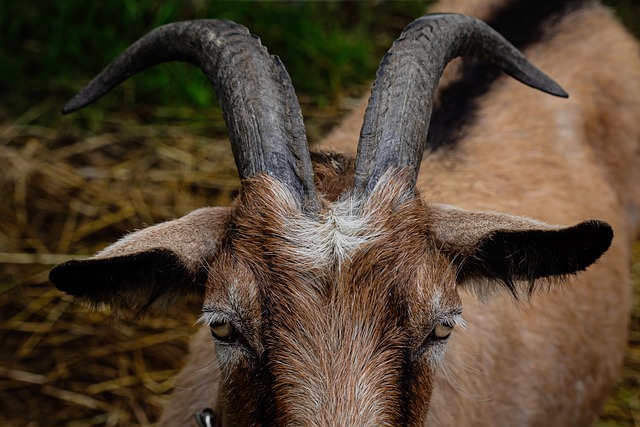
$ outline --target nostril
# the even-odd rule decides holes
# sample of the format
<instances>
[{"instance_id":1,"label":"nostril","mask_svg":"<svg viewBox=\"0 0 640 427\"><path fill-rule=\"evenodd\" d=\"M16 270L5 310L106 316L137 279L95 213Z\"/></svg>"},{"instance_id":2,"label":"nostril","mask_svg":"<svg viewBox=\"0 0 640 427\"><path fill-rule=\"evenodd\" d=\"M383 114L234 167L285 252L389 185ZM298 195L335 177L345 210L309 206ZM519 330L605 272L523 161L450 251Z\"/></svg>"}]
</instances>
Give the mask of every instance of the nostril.
<instances>
[{"instance_id":1,"label":"nostril","mask_svg":"<svg viewBox=\"0 0 640 427\"><path fill-rule=\"evenodd\" d=\"M195 417L196 423L198 427L214 427L216 423L216 414L212 409L207 407L201 411L195 413Z\"/></svg>"}]
</instances>

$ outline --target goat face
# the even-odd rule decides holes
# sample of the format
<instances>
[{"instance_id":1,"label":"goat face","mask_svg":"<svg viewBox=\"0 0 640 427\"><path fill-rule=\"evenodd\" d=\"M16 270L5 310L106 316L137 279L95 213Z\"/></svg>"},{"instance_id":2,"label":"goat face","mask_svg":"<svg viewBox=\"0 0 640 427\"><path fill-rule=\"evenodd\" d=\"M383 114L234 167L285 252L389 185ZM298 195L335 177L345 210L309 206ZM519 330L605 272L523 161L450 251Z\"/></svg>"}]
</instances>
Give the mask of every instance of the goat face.
<instances>
[{"instance_id":1,"label":"goat face","mask_svg":"<svg viewBox=\"0 0 640 427\"><path fill-rule=\"evenodd\" d=\"M477 51L529 84L562 96L562 90L522 58L514 49L477 21L462 17L441 15L422 19L409 26L382 64L369 105L356 160L336 155L318 155L313 165L301 130L299 110L284 70L243 28L225 21L199 21L166 26L136 43L91 83L66 109L72 110L91 102L127 76L161 60L180 59L197 63L207 72L220 96L242 182L241 194L230 208L203 208L182 218L135 232L88 260L72 261L53 268L49 279L60 289L94 304L106 303L118 309L141 311L160 301L191 294L203 299L203 321L210 326L223 379L218 407L220 423L232 425L424 425L434 376L452 330L463 322L459 288L471 287L482 295L502 286L517 296L530 293L537 279L576 273L591 264L608 248L612 237L611 227L595 220L564 228L503 214L472 212L422 201L415 186L427 121L406 115L423 105L429 113L435 82L448 60L461 52ZM430 65L433 57L407 65L404 60L424 53L424 45L403 55L407 48L427 40L438 58L431 73L419 73L421 91L406 89L412 66ZM453 37L450 49L436 42ZM240 52L234 47L240 38L247 46ZM247 78L228 74L248 69ZM486 46L468 33L480 32ZM253 114L242 113L250 105Z\"/></svg>"},{"instance_id":2,"label":"goat face","mask_svg":"<svg viewBox=\"0 0 640 427\"><path fill-rule=\"evenodd\" d=\"M237 202L230 208L204 208L178 220L154 226L128 236L90 260L69 262L54 269L50 279L65 291L94 303L103 302L125 309L145 307L161 298L189 291L204 297L202 321L210 325L217 359L223 374L219 415L231 425L424 425L434 374L453 328L462 323L462 309L458 289L470 286L485 294L502 285L516 294L531 292L527 283L513 282L570 273L586 267L606 249L611 239L610 227L594 221L567 228L550 227L527 219L498 214L471 212L444 206L426 204L414 194L406 173L385 174L366 202L350 199L328 202L315 220L305 215L286 186L271 177L259 176L246 181Z\"/></svg>"},{"instance_id":3,"label":"goat face","mask_svg":"<svg viewBox=\"0 0 640 427\"><path fill-rule=\"evenodd\" d=\"M211 266L204 297L203 320L210 325L223 375L223 395L231 397L226 406L231 423L238 426L274 419L277 425L402 425L410 418L422 419L431 388L431 373L442 352L451 328L460 320L461 309L455 286L455 269L450 261L436 250L436 244L429 236L426 206L417 198L402 200L397 197L397 182L386 182L356 216L351 201L341 201L331 205L316 221L308 218L293 204L273 203L273 196L286 194L286 189L276 181L263 177L244 185L242 195L234 208L228 236Z\"/></svg>"}]
</instances>

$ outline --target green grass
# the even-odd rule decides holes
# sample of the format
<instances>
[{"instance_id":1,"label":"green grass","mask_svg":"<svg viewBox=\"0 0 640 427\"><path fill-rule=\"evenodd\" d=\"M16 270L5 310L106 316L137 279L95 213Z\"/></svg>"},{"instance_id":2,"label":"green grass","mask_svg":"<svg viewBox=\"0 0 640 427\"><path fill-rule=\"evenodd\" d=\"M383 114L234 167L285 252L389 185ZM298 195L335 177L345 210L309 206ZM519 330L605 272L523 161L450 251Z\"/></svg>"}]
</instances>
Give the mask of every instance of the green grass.
<instances>
[{"instance_id":1,"label":"green grass","mask_svg":"<svg viewBox=\"0 0 640 427\"><path fill-rule=\"evenodd\" d=\"M638 37L640 37L640 2L637 0L603 0L603 3L615 9L617 15L621 20L629 29L633 33Z\"/></svg>"},{"instance_id":2,"label":"green grass","mask_svg":"<svg viewBox=\"0 0 640 427\"><path fill-rule=\"evenodd\" d=\"M0 50L0 119L18 116L43 100L61 105L120 52L138 38L155 27L172 21L203 18L227 18L243 24L260 37L272 53L280 56L291 75L297 92L316 105L332 104L341 95L360 95L372 79L383 54L409 21L423 14L430 0L294 1L117 0L105 2L89 2L85 0L2 0L0 4L0 22L2 46ZM202 73L193 67L182 65L165 65L150 70L124 83L122 88L96 105L89 114L100 116L104 110L136 111L144 117L145 106L178 107L201 114L212 110L203 108L215 105L215 97ZM640 4L635 0L605 0L607 4L614 6L618 14L630 28L640 35Z\"/></svg>"},{"instance_id":3,"label":"green grass","mask_svg":"<svg viewBox=\"0 0 640 427\"><path fill-rule=\"evenodd\" d=\"M271 52L281 57L291 75L297 90L312 97L317 104L332 102L346 88L361 87L371 80L383 53L409 20L422 14L427 1L357 2L336 1L314 2L278 2L147 0L126 0L103 2L88 2L84 0L66 0L46 2L36 0L0 1L0 25L3 29L6 49L0 50L0 91L5 109L13 116L41 99L49 97L66 98L97 73L114 57L135 40L153 28L172 21L205 18L226 18L244 24L260 37ZM105 108L112 103L151 103L159 105L211 106L214 95L203 75L197 69L187 66L163 66L146 72L124 84L124 89L101 105Z\"/></svg>"}]
</instances>

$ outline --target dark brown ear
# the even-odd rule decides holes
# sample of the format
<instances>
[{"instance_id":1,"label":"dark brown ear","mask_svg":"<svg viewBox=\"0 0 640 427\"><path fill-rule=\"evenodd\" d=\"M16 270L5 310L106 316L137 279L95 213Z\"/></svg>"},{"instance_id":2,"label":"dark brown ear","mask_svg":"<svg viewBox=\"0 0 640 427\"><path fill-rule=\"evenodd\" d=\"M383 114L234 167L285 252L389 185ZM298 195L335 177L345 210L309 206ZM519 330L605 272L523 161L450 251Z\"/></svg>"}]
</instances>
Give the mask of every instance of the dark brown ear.
<instances>
[{"instance_id":1,"label":"dark brown ear","mask_svg":"<svg viewBox=\"0 0 640 427\"><path fill-rule=\"evenodd\" d=\"M210 263L215 256L227 230L229 213L229 208L202 208L176 220L163 223L129 234L93 257L85 260L72 260L54 267L49 276L50 281L59 289L95 306L106 304L118 310L140 314L156 303L169 302L177 298L193 295L202 297Z\"/></svg>"},{"instance_id":2,"label":"dark brown ear","mask_svg":"<svg viewBox=\"0 0 640 427\"><path fill-rule=\"evenodd\" d=\"M593 220L585 221L570 227L553 226L526 218L497 213L467 211L443 205L433 205L431 209L430 222L435 239L445 252L449 253L458 269L457 280L461 286L471 286L482 295L491 291L491 285L486 282L497 282L518 296L522 290L516 283L524 281L529 295L533 290L536 279L566 276L584 270L593 263L609 248L613 235L611 227L605 222Z\"/></svg>"}]
</instances>

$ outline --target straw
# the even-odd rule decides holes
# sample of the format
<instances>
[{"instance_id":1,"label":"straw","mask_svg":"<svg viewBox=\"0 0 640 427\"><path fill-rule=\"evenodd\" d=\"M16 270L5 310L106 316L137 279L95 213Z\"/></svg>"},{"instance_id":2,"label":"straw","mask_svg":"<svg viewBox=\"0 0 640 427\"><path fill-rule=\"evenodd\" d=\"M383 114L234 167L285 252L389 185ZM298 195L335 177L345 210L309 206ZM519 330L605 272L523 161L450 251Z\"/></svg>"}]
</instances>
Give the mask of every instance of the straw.
<instances>
[{"instance_id":1,"label":"straw","mask_svg":"<svg viewBox=\"0 0 640 427\"><path fill-rule=\"evenodd\" d=\"M47 281L47 274L52 265L74 258L86 257L130 231L181 216L190 211L207 205L228 205L236 194L239 184L229 144L220 124L203 121L145 124L131 116L109 114L96 125L90 113L59 119L53 102L47 101L37 105L17 119L0 123L0 284L0 426L83 425L145 425L155 422L166 405L175 377L187 353L188 341L194 330L200 307L185 303L161 315L149 314L140 324L121 319L116 321L109 313L93 313L58 291ZM327 127L337 117L324 112L315 122Z\"/></svg>"},{"instance_id":2,"label":"straw","mask_svg":"<svg viewBox=\"0 0 640 427\"><path fill-rule=\"evenodd\" d=\"M14 426L43 425L112 426L146 425L157 420L168 400L173 381L182 364L200 307L185 303L160 316L151 314L139 324L114 319L107 313L92 313L55 289L46 280L51 265L73 258L85 257L132 230L180 216L201 206L230 204L239 185L228 143L217 125L195 122L147 125L126 116L109 115L97 126L86 116L60 121L50 127L34 122L49 113L53 103L47 102L36 106L16 120L0 123L0 292L0 425ZM635 305L623 378L606 408L603 425L640 425L640 304ZM338 119L329 109L314 110L307 106L312 135L320 135ZM640 287L640 244L635 250L634 287Z\"/></svg>"}]
</instances>

